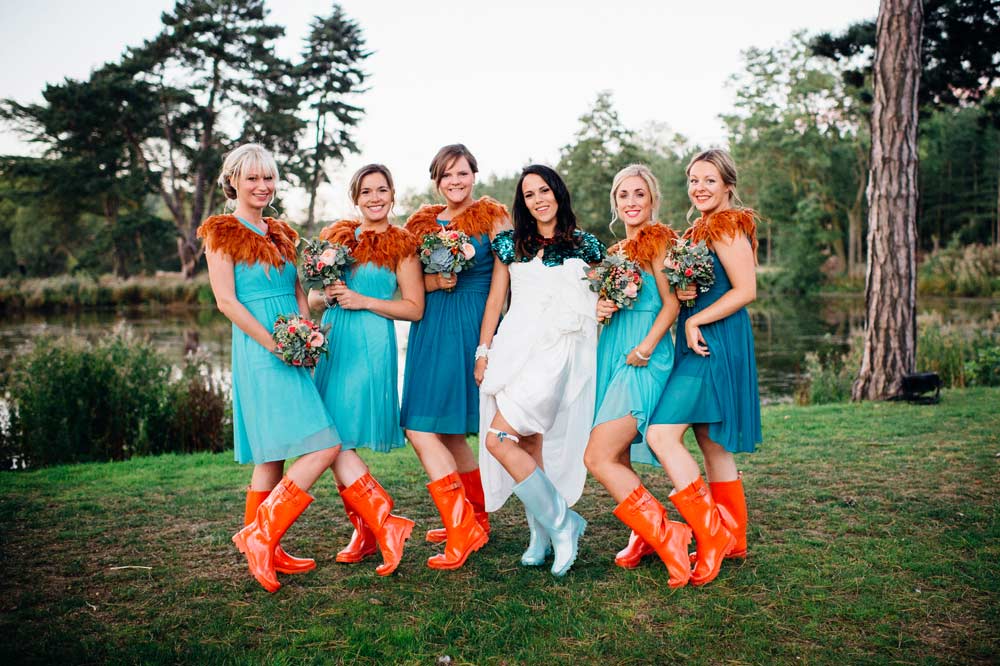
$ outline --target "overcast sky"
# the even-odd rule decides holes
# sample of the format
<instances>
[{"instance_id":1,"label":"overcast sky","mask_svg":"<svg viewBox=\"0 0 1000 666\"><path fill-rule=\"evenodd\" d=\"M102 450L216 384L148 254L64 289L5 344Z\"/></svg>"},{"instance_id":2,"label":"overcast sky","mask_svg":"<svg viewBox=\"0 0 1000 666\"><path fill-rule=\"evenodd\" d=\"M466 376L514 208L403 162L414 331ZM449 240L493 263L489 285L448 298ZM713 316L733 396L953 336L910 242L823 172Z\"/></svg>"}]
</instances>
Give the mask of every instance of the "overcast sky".
<instances>
[{"instance_id":1,"label":"overcast sky","mask_svg":"<svg viewBox=\"0 0 1000 666\"><path fill-rule=\"evenodd\" d=\"M365 64L371 88L361 99L367 113L356 134L363 152L333 174L328 216L343 211L345 182L356 167L371 160L388 164L400 190L424 188L429 160L441 145L462 141L477 155L482 173L512 173L531 160L556 163L561 147L572 140L580 116L589 109L599 90L610 90L623 123L634 130L657 121L701 144L725 144L725 133L718 116L731 109L733 96L726 80L741 68L740 51L752 46L768 48L786 41L794 31L836 31L877 14L877 0L839 0L835 3L792 0L677 2L673 0L541 0L426 2L419 0L344 0L340 4L361 26L372 54ZM160 31L160 12L172 8L174 0L0 0L0 55L4 64L0 97L38 102L43 85L69 77L78 78ZM270 20L287 28L279 48L284 56L296 56L312 15L328 14L332 3L324 0L272 0ZM24 147L6 129L0 139L0 153L25 152Z\"/></svg>"}]
</instances>

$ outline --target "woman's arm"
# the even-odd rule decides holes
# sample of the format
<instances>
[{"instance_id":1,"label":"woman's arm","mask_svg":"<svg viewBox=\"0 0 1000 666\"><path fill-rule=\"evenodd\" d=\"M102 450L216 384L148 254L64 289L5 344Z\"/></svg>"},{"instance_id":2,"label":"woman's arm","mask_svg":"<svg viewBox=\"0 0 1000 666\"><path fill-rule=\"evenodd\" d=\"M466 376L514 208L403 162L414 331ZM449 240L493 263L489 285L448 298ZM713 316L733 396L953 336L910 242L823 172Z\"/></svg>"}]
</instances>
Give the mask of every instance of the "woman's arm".
<instances>
[{"instance_id":1,"label":"woman's arm","mask_svg":"<svg viewBox=\"0 0 1000 666\"><path fill-rule=\"evenodd\" d=\"M424 309L424 291L421 278L421 265L416 256L408 256L400 261L396 273L401 295L401 299L378 299L360 294L348 288L346 284L338 283L328 288L337 299L338 306L346 310L360 310L365 309L388 319L415 321L421 319Z\"/></svg>"},{"instance_id":2,"label":"woman's arm","mask_svg":"<svg viewBox=\"0 0 1000 666\"><path fill-rule=\"evenodd\" d=\"M444 278L441 273L422 274L423 283L425 292L428 293L443 289L453 289L457 284L457 275L452 273L450 278Z\"/></svg>"},{"instance_id":3,"label":"woman's arm","mask_svg":"<svg viewBox=\"0 0 1000 666\"><path fill-rule=\"evenodd\" d=\"M509 267L501 261L499 257L495 256L490 288L486 301L480 334L479 344L488 348L491 344L498 325L503 306L506 300L510 282ZM476 360L474 374L477 385L481 383L487 364L487 357L481 357Z\"/></svg>"},{"instance_id":4,"label":"woman's arm","mask_svg":"<svg viewBox=\"0 0 1000 666\"><path fill-rule=\"evenodd\" d=\"M297 278L295 281L295 295L301 317L309 319L313 318L310 311L310 304L307 296L300 282Z\"/></svg>"},{"instance_id":5,"label":"woman's arm","mask_svg":"<svg viewBox=\"0 0 1000 666\"><path fill-rule=\"evenodd\" d=\"M228 255L215 251L206 250L206 257L208 266L210 283L219 310L234 324L241 330L269 351L274 351L275 345L271 334L246 308L237 298L235 292L234 264Z\"/></svg>"},{"instance_id":6,"label":"woman's arm","mask_svg":"<svg viewBox=\"0 0 1000 666\"><path fill-rule=\"evenodd\" d=\"M706 308L688 318L685 324L685 330L688 346L699 355L707 356L709 352L699 329L702 326L728 317L756 299L756 271L753 250L745 235L739 233L731 238L726 238L713 243L713 248L733 286L716 301Z\"/></svg>"},{"instance_id":7,"label":"woman's arm","mask_svg":"<svg viewBox=\"0 0 1000 666\"><path fill-rule=\"evenodd\" d=\"M647 365L654 351L676 319L680 308L680 304L678 299L671 289L666 274L659 270L652 270L656 288L662 301L662 305L648 332L641 342L628 353L626 364L641 367ZM653 262L653 266L662 265L666 253L665 249L663 254L656 257Z\"/></svg>"}]
</instances>

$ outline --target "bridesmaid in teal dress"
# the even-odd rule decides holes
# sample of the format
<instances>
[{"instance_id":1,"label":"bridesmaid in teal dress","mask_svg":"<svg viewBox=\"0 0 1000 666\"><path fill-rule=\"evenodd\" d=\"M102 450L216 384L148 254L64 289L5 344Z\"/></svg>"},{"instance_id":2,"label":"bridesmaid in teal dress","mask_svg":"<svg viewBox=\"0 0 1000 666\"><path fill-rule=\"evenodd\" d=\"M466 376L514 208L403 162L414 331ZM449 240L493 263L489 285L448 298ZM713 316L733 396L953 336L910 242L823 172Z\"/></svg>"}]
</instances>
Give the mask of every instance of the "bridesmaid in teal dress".
<instances>
[{"instance_id":1,"label":"bridesmaid in teal dress","mask_svg":"<svg viewBox=\"0 0 1000 666\"><path fill-rule=\"evenodd\" d=\"M673 342L668 333L678 313L679 303L662 270L664 258L678 236L668 227L654 221L660 202L659 184L652 172L644 165L631 165L619 171L613 181L610 198L615 220L623 220L627 238L609 249L609 254L618 252L641 265L643 283L632 308L619 310L613 301L603 298L598 301L597 314L599 319L610 320L601 330L598 349L596 408L594 422L584 459L588 469L620 505L632 494L646 492L629 461L657 464L645 440L647 424L670 375L674 357ZM670 586L676 587L686 584L691 572L687 549L691 536L690 529L681 524L665 521L656 525L664 533L655 540L656 550L634 530L627 545L615 558L616 564L625 568L636 568L643 556L657 552L670 572Z\"/></svg>"},{"instance_id":2,"label":"bridesmaid in teal dress","mask_svg":"<svg viewBox=\"0 0 1000 666\"><path fill-rule=\"evenodd\" d=\"M384 165L370 163L356 172L350 182L350 195L361 214L361 222L343 220L322 230L320 238L349 247L355 261L349 268L344 281L310 293L310 303L314 308L327 307L321 323L329 325L330 354L317 365L314 379L329 412L339 424L343 450L332 469L349 518L355 529L349 544L337 554L337 562L359 562L380 547L384 563L375 569L379 575L391 575L401 560L404 544L415 524L411 520L391 514L393 500L374 478L356 450L365 447L383 453L405 445L399 419L397 379L397 345L393 320L419 321L425 305L421 271L416 255L417 241L408 231L391 225L388 219L395 199L391 174ZM393 298L398 288L400 299Z\"/></svg>"},{"instance_id":3,"label":"bridesmaid in teal dress","mask_svg":"<svg viewBox=\"0 0 1000 666\"><path fill-rule=\"evenodd\" d=\"M467 233L476 252L471 265L457 274L425 274L426 308L423 319L411 326L408 342L400 421L429 478L428 490L442 514L444 527L427 531L426 539L431 542L446 542L444 554L430 558L429 567L451 569L461 567L470 553L486 543L490 528L478 461L467 441L467 435L479 430L479 390L474 378L475 361L485 352L477 349L481 323L491 283L494 263L491 242L498 232L510 226L507 208L487 196L475 200L473 192L478 165L472 153L462 143L442 147L430 164L430 176L446 204L422 206L408 221L406 228L419 238L447 229ZM478 528L464 520L464 511L471 506Z\"/></svg>"},{"instance_id":4,"label":"bridesmaid in teal dress","mask_svg":"<svg viewBox=\"0 0 1000 666\"><path fill-rule=\"evenodd\" d=\"M714 284L704 293L698 294L694 308L683 308L678 320L674 368L647 432L648 441L676 487L670 498L693 529L697 543L696 565L690 580L697 586L715 579L724 558L746 556L747 509L742 482L733 453L753 451L762 438L753 335L746 306L756 298L756 224L754 211L738 207L736 166L728 152L712 149L698 155L688 164L688 194L694 208L702 215L683 235L692 242L706 241L713 259ZM698 465L682 442L683 434L691 426L704 457L708 488L702 481ZM680 292L678 297L684 301L695 294Z\"/></svg>"},{"instance_id":5,"label":"bridesmaid in teal dress","mask_svg":"<svg viewBox=\"0 0 1000 666\"><path fill-rule=\"evenodd\" d=\"M198 229L198 236L204 240L211 287L220 311L232 321L232 379L235 455L237 462L255 464L245 503L245 528L232 538L248 560L250 571L270 593L281 587L274 572L299 573L315 568L314 560L290 557L279 545L280 538L313 499L307 491L337 456L339 436L307 369L285 365L274 353L273 326L278 314L309 316L306 296L298 280L295 266L297 235L284 221L263 217L263 209L272 203L278 182L278 172L274 157L260 145L244 144L227 155L218 181L235 215L210 216ZM284 476L284 460L300 456Z\"/></svg>"}]
</instances>

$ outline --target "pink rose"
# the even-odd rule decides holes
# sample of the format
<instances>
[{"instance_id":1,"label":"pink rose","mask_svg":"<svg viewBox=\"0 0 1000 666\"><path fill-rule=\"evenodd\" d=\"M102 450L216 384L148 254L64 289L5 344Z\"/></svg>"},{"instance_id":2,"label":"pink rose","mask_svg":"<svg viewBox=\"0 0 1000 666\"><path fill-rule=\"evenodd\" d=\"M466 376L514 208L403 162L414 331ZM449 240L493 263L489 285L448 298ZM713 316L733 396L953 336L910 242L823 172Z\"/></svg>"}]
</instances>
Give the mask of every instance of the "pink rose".
<instances>
[{"instance_id":1,"label":"pink rose","mask_svg":"<svg viewBox=\"0 0 1000 666\"><path fill-rule=\"evenodd\" d=\"M322 270L325 266L326 264L322 261L318 261L316 264L316 269L318 270Z\"/></svg>"},{"instance_id":2,"label":"pink rose","mask_svg":"<svg viewBox=\"0 0 1000 666\"><path fill-rule=\"evenodd\" d=\"M458 240L459 236L458 232L453 231L448 234L448 238L451 240Z\"/></svg>"},{"instance_id":3,"label":"pink rose","mask_svg":"<svg viewBox=\"0 0 1000 666\"><path fill-rule=\"evenodd\" d=\"M300 366L302 364L300 360L296 359L293 359L292 364L292 365L296 366Z\"/></svg>"},{"instance_id":4,"label":"pink rose","mask_svg":"<svg viewBox=\"0 0 1000 666\"><path fill-rule=\"evenodd\" d=\"M316 348L320 347L324 343L325 339L322 333L315 331L308 337L307 346Z\"/></svg>"},{"instance_id":5,"label":"pink rose","mask_svg":"<svg viewBox=\"0 0 1000 666\"><path fill-rule=\"evenodd\" d=\"M623 292L626 296L630 298L634 298L638 293L638 289L634 283L628 283L623 290Z\"/></svg>"},{"instance_id":6,"label":"pink rose","mask_svg":"<svg viewBox=\"0 0 1000 666\"><path fill-rule=\"evenodd\" d=\"M324 263L328 265L333 264L336 260L336 252L332 248L328 248L322 252L319 256L319 260Z\"/></svg>"},{"instance_id":7,"label":"pink rose","mask_svg":"<svg viewBox=\"0 0 1000 666\"><path fill-rule=\"evenodd\" d=\"M461 248L464 255L467 260L471 260L475 256L476 252L474 247L469 243L464 243Z\"/></svg>"},{"instance_id":8,"label":"pink rose","mask_svg":"<svg viewBox=\"0 0 1000 666\"><path fill-rule=\"evenodd\" d=\"M287 331L288 329L288 333L293 333L296 331L296 327L293 325L289 325Z\"/></svg>"},{"instance_id":9,"label":"pink rose","mask_svg":"<svg viewBox=\"0 0 1000 666\"><path fill-rule=\"evenodd\" d=\"M685 268L684 275L687 277L689 277L693 275L693 271L691 268L687 268L686 270Z\"/></svg>"}]
</instances>

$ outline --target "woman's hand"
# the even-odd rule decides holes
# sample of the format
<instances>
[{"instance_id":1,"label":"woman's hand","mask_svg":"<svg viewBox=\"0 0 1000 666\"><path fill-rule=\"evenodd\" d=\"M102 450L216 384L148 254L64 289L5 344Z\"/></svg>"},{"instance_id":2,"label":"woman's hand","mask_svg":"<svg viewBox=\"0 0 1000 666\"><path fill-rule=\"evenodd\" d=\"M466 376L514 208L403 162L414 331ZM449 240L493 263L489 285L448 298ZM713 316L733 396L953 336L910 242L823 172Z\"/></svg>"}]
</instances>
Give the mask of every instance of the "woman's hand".
<instances>
[{"instance_id":1,"label":"woman's hand","mask_svg":"<svg viewBox=\"0 0 1000 666\"><path fill-rule=\"evenodd\" d=\"M481 357L476 360L474 370L474 378L477 386L481 385L487 366L489 360L485 357Z\"/></svg>"},{"instance_id":2,"label":"woman's hand","mask_svg":"<svg viewBox=\"0 0 1000 666\"><path fill-rule=\"evenodd\" d=\"M675 291L678 299L682 302L693 301L697 297L698 293L696 285L690 285L684 289L676 289Z\"/></svg>"},{"instance_id":3,"label":"woman's hand","mask_svg":"<svg viewBox=\"0 0 1000 666\"><path fill-rule=\"evenodd\" d=\"M457 274L453 273L448 273L448 277L444 277L445 274L441 273L436 274L438 290L447 290L454 289L457 284Z\"/></svg>"},{"instance_id":4,"label":"woman's hand","mask_svg":"<svg viewBox=\"0 0 1000 666\"><path fill-rule=\"evenodd\" d=\"M346 310L357 310L368 309L368 297L362 295L350 289L342 281L326 287L328 295L332 298L336 298L339 306Z\"/></svg>"},{"instance_id":5,"label":"woman's hand","mask_svg":"<svg viewBox=\"0 0 1000 666\"><path fill-rule=\"evenodd\" d=\"M598 321L604 321L609 320L614 313L618 311L618 306L611 300L604 298L600 298L597 303L596 310L596 314Z\"/></svg>"},{"instance_id":6,"label":"woman's hand","mask_svg":"<svg viewBox=\"0 0 1000 666\"><path fill-rule=\"evenodd\" d=\"M647 366L652 354L652 350L647 350L637 346L628 353L625 364L636 367L643 367Z\"/></svg>"},{"instance_id":7,"label":"woman's hand","mask_svg":"<svg viewBox=\"0 0 1000 666\"><path fill-rule=\"evenodd\" d=\"M699 325L694 323L692 319L688 319L685 325L685 330L687 345L693 352L701 356L706 357L710 355L708 347L700 331Z\"/></svg>"}]
</instances>

